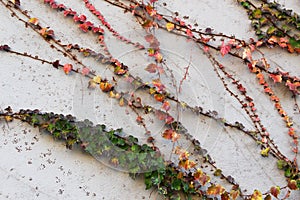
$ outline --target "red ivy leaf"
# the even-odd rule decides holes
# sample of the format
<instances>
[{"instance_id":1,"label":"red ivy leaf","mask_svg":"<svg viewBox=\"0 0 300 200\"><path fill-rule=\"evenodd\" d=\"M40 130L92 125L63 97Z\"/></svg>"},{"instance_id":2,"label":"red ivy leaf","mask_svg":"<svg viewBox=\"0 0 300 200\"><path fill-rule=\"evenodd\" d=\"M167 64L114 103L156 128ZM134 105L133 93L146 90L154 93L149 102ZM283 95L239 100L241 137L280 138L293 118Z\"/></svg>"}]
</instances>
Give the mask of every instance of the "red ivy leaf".
<instances>
[{"instance_id":1,"label":"red ivy leaf","mask_svg":"<svg viewBox=\"0 0 300 200\"><path fill-rule=\"evenodd\" d=\"M229 45L225 45L223 40L221 46L220 51L222 56L224 57L224 55L229 54L227 53L231 50L231 46Z\"/></svg>"},{"instance_id":2,"label":"red ivy leaf","mask_svg":"<svg viewBox=\"0 0 300 200\"><path fill-rule=\"evenodd\" d=\"M65 17L69 15L72 16L76 15L76 12L69 8L70 9L68 9L64 11L64 15Z\"/></svg>"},{"instance_id":3,"label":"red ivy leaf","mask_svg":"<svg viewBox=\"0 0 300 200\"><path fill-rule=\"evenodd\" d=\"M85 22L87 18L86 17L85 15L81 15L79 16L75 15L73 18L75 22L81 21L79 22Z\"/></svg>"},{"instance_id":4,"label":"red ivy leaf","mask_svg":"<svg viewBox=\"0 0 300 200\"><path fill-rule=\"evenodd\" d=\"M271 186L270 192L273 196L277 198L280 193L280 187L276 186L276 188L274 185L272 188Z\"/></svg>"},{"instance_id":5,"label":"red ivy leaf","mask_svg":"<svg viewBox=\"0 0 300 200\"><path fill-rule=\"evenodd\" d=\"M186 29L186 34L187 36L192 38L194 36L191 30L190 29Z\"/></svg>"},{"instance_id":6,"label":"red ivy leaf","mask_svg":"<svg viewBox=\"0 0 300 200\"><path fill-rule=\"evenodd\" d=\"M89 68L85 67L83 68L81 73L85 76L89 74L90 70Z\"/></svg>"},{"instance_id":7,"label":"red ivy leaf","mask_svg":"<svg viewBox=\"0 0 300 200\"><path fill-rule=\"evenodd\" d=\"M292 190L297 190L298 189L297 185L297 181L295 180L289 180L288 183L288 187Z\"/></svg>"},{"instance_id":8,"label":"red ivy leaf","mask_svg":"<svg viewBox=\"0 0 300 200\"><path fill-rule=\"evenodd\" d=\"M146 41L150 44L150 48L157 49L159 48L160 44L160 43L156 37L152 34L148 34L150 35L147 35L144 37Z\"/></svg>"},{"instance_id":9,"label":"red ivy leaf","mask_svg":"<svg viewBox=\"0 0 300 200\"><path fill-rule=\"evenodd\" d=\"M240 83L237 87L239 91L243 94L246 94L246 90Z\"/></svg>"},{"instance_id":10,"label":"red ivy leaf","mask_svg":"<svg viewBox=\"0 0 300 200\"><path fill-rule=\"evenodd\" d=\"M141 124L143 122L143 118L140 116L139 115L136 119L136 121L139 123L137 124Z\"/></svg>"},{"instance_id":11,"label":"red ivy leaf","mask_svg":"<svg viewBox=\"0 0 300 200\"><path fill-rule=\"evenodd\" d=\"M164 112L160 111L156 111L155 114L159 120L164 120L166 118L166 114Z\"/></svg>"},{"instance_id":12,"label":"red ivy leaf","mask_svg":"<svg viewBox=\"0 0 300 200\"><path fill-rule=\"evenodd\" d=\"M79 27L83 32L87 32L90 27L93 27L93 24L91 22L87 21L87 22L80 24Z\"/></svg>"},{"instance_id":13,"label":"red ivy leaf","mask_svg":"<svg viewBox=\"0 0 300 200\"><path fill-rule=\"evenodd\" d=\"M230 197L234 200L235 200L239 197L240 193L240 191L238 190L231 190L230 193Z\"/></svg>"},{"instance_id":14,"label":"red ivy leaf","mask_svg":"<svg viewBox=\"0 0 300 200\"><path fill-rule=\"evenodd\" d=\"M165 119L165 123L167 124L171 124L174 120L174 118L172 116L168 115L167 115Z\"/></svg>"},{"instance_id":15,"label":"red ivy leaf","mask_svg":"<svg viewBox=\"0 0 300 200\"><path fill-rule=\"evenodd\" d=\"M167 101L165 101L162 106L163 109L167 111L170 110L170 103Z\"/></svg>"},{"instance_id":16,"label":"red ivy leaf","mask_svg":"<svg viewBox=\"0 0 300 200\"><path fill-rule=\"evenodd\" d=\"M288 86L291 91L296 94L299 94L298 87L300 87L300 82L297 82L293 83L289 80L286 81L286 86Z\"/></svg>"},{"instance_id":17,"label":"red ivy leaf","mask_svg":"<svg viewBox=\"0 0 300 200\"><path fill-rule=\"evenodd\" d=\"M156 87L157 91L157 92L161 92L165 91L165 87L166 88L161 82L160 79L154 79L153 81L152 79L152 84Z\"/></svg>"},{"instance_id":18,"label":"red ivy leaf","mask_svg":"<svg viewBox=\"0 0 300 200\"><path fill-rule=\"evenodd\" d=\"M150 73L156 73L157 69L157 65L152 63L150 64L144 69Z\"/></svg>"},{"instance_id":19,"label":"red ivy leaf","mask_svg":"<svg viewBox=\"0 0 300 200\"><path fill-rule=\"evenodd\" d=\"M73 67L72 64L65 64L63 67L63 69L65 73L65 74L69 74Z\"/></svg>"}]
</instances>

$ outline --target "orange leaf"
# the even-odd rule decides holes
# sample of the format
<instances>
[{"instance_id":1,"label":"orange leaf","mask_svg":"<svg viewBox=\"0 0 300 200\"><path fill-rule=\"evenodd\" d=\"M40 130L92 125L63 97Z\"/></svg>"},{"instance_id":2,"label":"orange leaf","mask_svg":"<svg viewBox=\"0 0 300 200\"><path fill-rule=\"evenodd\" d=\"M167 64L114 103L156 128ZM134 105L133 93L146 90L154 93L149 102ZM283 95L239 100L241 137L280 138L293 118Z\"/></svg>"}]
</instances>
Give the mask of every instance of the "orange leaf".
<instances>
[{"instance_id":1,"label":"orange leaf","mask_svg":"<svg viewBox=\"0 0 300 200\"><path fill-rule=\"evenodd\" d=\"M277 37L273 35L273 36L268 39L268 43L270 44L274 44L278 43L278 38Z\"/></svg>"},{"instance_id":2,"label":"orange leaf","mask_svg":"<svg viewBox=\"0 0 300 200\"><path fill-rule=\"evenodd\" d=\"M272 80L273 78L274 83L278 83L276 82L281 83L282 81L282 75L280 74L271 74L269 75Z\"/></svg>"},{"instance_id":3,"label":"orange leaf","mask_svg":"<svg viewBox=\"0 0 300 200\"><path fill-rule=\"evenodd\" d=\"M196 165L195 162L188 160L180 160L178 165L186 170L187 170L194 167Z\"/></svg>"},{"instance_id":4,"label":"orange leaf","mask_svg":"<svg viewBox=\"0 0 300 200\"><path fill-rule=\"evenodd\" d=\"M215 195L213 196L221 195L225 192L225 188L218 184L214 185L213 185L208 188L207 193L209 195Z\"/></svg>"},{"instance_id":5,"label":"orange leaf","mask_svg":"<svg viewBox=\"0 0 300 200\"><path fill-rule=\"evenodd\" d=\"M236 200L240 194L240 191L238 190L231 190L230 193L230 197L233 199L231 200Z\"/></svg>"},{"instance_id":6,"label":"orange leaf","mask_svg":"<svg viewBox=\"0 0 300 200\"><path fill-rule=\"evenodd\" d=\"M164 101L165 97L163 94L155 94L154 97L157 101L162 102Z\"/></svg>"},{"instance_id":7,"label":"orange leaf","mask_svg":"<svg viewBox=\"0 0 300 200\"><path fill-rule=\"evenodd\" d=\"M180 137L180 133L179 135L175 130L171 129L166 129L168 130L164 130L166 131L162 134L163 138L170 140L174 141L173 142L177 141Z\"/></svg>"},{"instance_id":8,"label":"orange leaf","mask_svg":"<svg viewBox=\"0 0 300 200\"><path fill-rule=\"evenodd\" d=\"M108 92L112 90L113 89L113 85L111 84L106 80L102 81L100 83L100 89L104 92Z\"/></svg>"}]
</instances>

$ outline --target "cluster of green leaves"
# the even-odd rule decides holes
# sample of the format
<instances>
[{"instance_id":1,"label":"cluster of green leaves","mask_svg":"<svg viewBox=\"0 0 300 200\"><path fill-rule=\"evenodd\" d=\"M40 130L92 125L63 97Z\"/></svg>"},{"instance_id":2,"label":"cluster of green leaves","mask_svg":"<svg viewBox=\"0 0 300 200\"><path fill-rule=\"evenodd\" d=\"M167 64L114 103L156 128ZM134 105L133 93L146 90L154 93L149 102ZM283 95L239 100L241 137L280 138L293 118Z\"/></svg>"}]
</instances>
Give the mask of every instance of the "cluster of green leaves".
<instances>
[{"instance_id":1,"label":"cluster of green leaves","mask_svg":"<svg viewBox=\"0 0 300 200\"><path fill-rule=\"evenodd\" d=\"M300 172L294 168L291 164L287 162L282 160L278 160L277 163L278 170L279 169L284 171L285 178L286 177L291 180L296 180L297 182L298 188L300 188Z\"/></svg>"},{"instance_id":2,"label":"cluster of green leaves","mask_svg":"<svg viewBox=\"0 0 300 200\"><path fill-rule=\"evenodd\" d=\"M274 44L268 41L271 37L275 37L282 40L285 39L288 41L287 44L282 44L278 42L279 46L283 47L283 48L287 47L287 50L292 53L296 51L296 52L300 53L300 20L298 15L290 10L284 9L281 8L281 5L275 2L270 2L262 0L259 0L260 6L256 6L256 4L249 0L238 0L242 6L246 9L252 26L255 30L255 32L258 37L258 39L263 41L267 44Z\"/></svg>"},{"instance_id":3,"label":"cluster of green leaves","mask_svg":"<svg viewBox=\"0 0 300 200\"><path fill-rule=\"evenodd\" d=\"M105 125L99 125L93 126L92 123L87 120L83 122L78 122L77 125L79 128L79 135L81 141L81 145L86 151L92 155L97 158L105 157L110 159L111 164L124 170L128 170L133 178L139 173L151 170L161 169L165 167L164 161L160 153L151 147L145 144L141 145L138 143L138 139L130 135L126 137L122 136L122 131L121 129L106 131Z\"/></svg>"},{"instance_id":4,"label":"cluster of green leaves","mask_svg":"<svg viewBox=\"0 0 300 200\"><path fill-rule=\"evenodd\" d=\"M161 170L157 170L145 173L144 175L144 179L146 187L146 189L149 189L153 187L158 189L159 194L163 195L166 198L175 200L179 200L181 199L181 195L183 195L188 198L186 199L191 199L191 196L194 195L199 194L193 185L193 178L189 177L183 177L183 173L179 172L179 171L176 167L171 164L169 164L165 168Z\"/></svg>"},{"instance_id":5,"label":"cluster of green leaves","mask_svg":"<svg viewBox=\"0 0 300 200\"><path fill-rule=\"evenodd\" d=\"M8 122L12 121L14 119L18 119L34 127L38 127L40 131L46 132L53 136L54 139L61 140L66 142L66 148L71 149L75 146L80 147L85 151L97 158L102 157L108 158L112 164L123 169L125 168L129 170L131 177L134 178L138 175L144 176L146 189L154 188L158 188L159 193L167 198L176 199L180 199L180 193L184 193L188 196L192 194L196 194L196 190L193 186L189 185L189 181L194 180L190 176L189 179L182 177L182 173L172 163L166 164L160 152L145 144L140 145L137 138L133 136L122 136L122 129L111 130L107 131L105 125L94 125L88 120L80 121L76 121L74 116L69 115L55 114L51 112L49 113L42 113L37 110L21 110L17 113L8 112L0 114L0 120L3 119Z\"/></svg>"}]
</instances>

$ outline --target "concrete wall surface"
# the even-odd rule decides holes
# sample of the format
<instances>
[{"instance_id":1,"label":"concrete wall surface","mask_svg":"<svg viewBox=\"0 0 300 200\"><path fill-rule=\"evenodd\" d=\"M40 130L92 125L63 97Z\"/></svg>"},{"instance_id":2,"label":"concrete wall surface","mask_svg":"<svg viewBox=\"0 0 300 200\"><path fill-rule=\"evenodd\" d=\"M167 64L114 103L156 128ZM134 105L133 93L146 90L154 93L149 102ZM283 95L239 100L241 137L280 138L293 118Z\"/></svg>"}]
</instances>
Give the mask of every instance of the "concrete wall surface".
<instances>
[{"instance_id":1,"label":"concrete wall surface","mask_svg":"<svg viewBox=\"0 0 300 200\"><path fill-rule=\"evenodd\" d=\"M156 190L146 190L142 179L132 180L129 175L78 150L67 150L63 143L55 141L48 135L39 132L39 130L16 120L11 123L0 122L0 199L20 200L25 199L41 199L45 200L60 199L70 200L79 199L129 199L160 199ZM142 142L146 140L145 129L136 122L136 115L125 106L120 107L118 102L97 90L87 89L89 79L74 73L67 75L61 70L56 69L50 65L31 59L0 51L0 108L12 107L15 112L21 109L38 109L43 112L72 114L79 120L89 119L95 123L106 124L107 128L123 128L124 133L133 134ZM271 156L264 158L260 155L260 147L248 137L235 130L226 128L210 119L198 117L183 109L172 111L182 122L188 130L210 154L224 173L233 176L245 193L251 193L255 188L265 192L275 185L282 186L286 184L283 172L276 168L276 159ZM237 121L242 122L247 129L254 129L253 124L238 102L227 93L209 61L197 45L187 39L158 29L156 35L160 42L160 47L171 70L164 69L174 75L174 79L162 74L161 78L169 90L176 93L176 88L185 71L186 66L191 65L188 76L182 85L182 92L178 97L193 106L200 105L207 110L216 110L220 116L233 123ZM168 15L175 10L182 16L189 16L186 23L197 24L199 29L212 28L214 32L232 35L245 41L256 37L244 9L234 0L157 0L158 11ZM255 78L241 61L226 55L223 59L219 54L215 55L241 83L247 87L247 93L253 97L261 120L282 152L291 159L293 155L290 148L291 141L287 134L287 129L275 109L273 104L265 94ZM0 45L7 44L13 51L24 52L51 61L60 60L60 63L72 63L75 68L82 66L52 48L35 32L25 27L23 22L12 16L10 10L0 3ZM101 52L102 50L94 34L81 32L70 18L64 18L62 14L52 9L41 0L21 0L21 9L26 10L30 16L38 18L41 26L53 29L56 37L64 44L76 44ZM117 40L109 33L104 37L112 55L128 65L131 73L149 83L157 75L147 73L144 69L152 60L147 55L147 50L138 50ZM101 0L93 0L94 5L99 9L114 29L123 35L146 46L145 32L130 13L124 13L121 9ZM295 76L300 77L299 65L300 61L298 54L290 54L279 48L261 50L270 61L272 70L278 68ZM295 129L300 130L300 112L294 109L294 101L291 94L284 85L270 83L280 98L283 106L293 119ZM167 158L172 153L172 143L161 138L163 126L151 115L146 117L151 133L157 140L158 145ZM109 71L109 66L78 54L78 59L102 77L112 80L113 72ZM56 0L85 15L96 24L101 23L85 7L82 0ZM128 93L133 92L141 96L143 101L158 105L140 91L127 85L125 81L118 79L117 89ZM300 2L293 0L279 0L286 7L300 13ZM300 191L294 191L289 199L300 199ZM21 13L16 12L21 17Z\"/></svg>"}]
</instances>

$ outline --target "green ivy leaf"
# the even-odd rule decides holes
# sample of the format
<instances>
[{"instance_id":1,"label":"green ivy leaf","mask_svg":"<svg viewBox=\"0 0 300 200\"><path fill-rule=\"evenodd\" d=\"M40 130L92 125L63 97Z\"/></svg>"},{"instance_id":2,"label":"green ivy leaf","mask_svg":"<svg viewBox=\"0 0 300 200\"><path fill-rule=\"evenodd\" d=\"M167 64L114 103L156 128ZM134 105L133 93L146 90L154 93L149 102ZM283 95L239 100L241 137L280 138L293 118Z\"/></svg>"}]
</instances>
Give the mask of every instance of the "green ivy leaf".
<instances>
[{"instance_id":1,"label":"green ivy leaf","mask_svg":"<svg viewBox=\"0 0 300 200\"><path fill-rule=\"evenodd\" d=\"M140 152L140 148L139 145L136 144L131 146L131 151L136 153Z\"/></svg>"},{"instance_id":2,"label":"green ivy leaf","mask_svg":"<svg viewBox=\"0 0 300 200\"><path fill-rule=\"evenodd\" d=\"M171 187L172 188L170 189L175 190L179 191L181 188L181 180L180 179L176 179L172 182Z\"/></svg>"},{"instance_id":3,"label":"green ivy leaf","mask_svg":"<svg viewBox=\"0 0 300 200\"><path fill-rule=\"evenodd\" d=\"M267 18L263 17L262 16L259 20L260 24L263 25L267 24L268 20Z\"/></svg>"},{"instance_id":4,"label":"green ivy leaf","mask_svg":"<svg viewBox=\"0 0 300 200\"><path fill-rule=\"evenodd\" d=\"M163 195L167 195L168 193L167 188L165 187L159 187L158 190L159 193Z\"/></svg>"},{"instance_id":5,"label":"green ivy leaf","mask_svg":"<svg viewBox=\"0 0 300 200\"><path fill-rule=\"evenodd\" d=\"M146 186L146 190L147 190L151 188L152 188L153 184L151 180L151 178L146 178L145 177L144 182Z\"/></svg>"},{"instance_id":6,"label":"green ivy leaf","mask_svg":"<svg viewBox=\"0 0 300 200\"><path fill-rule=\"evenodd\" d=\"M291 177L291 169L289 168L287 169L286 169L284 174L286 178L287 176L288 178Z\"/></svg>"},{"instance_id":7,"label":"green ivy leaf","mask_svg":"<svg viewBox=\"0 0 300 200\"><path fill-rule=\"evenodd\" d=\"M281 169L285 168L288 164L287 162L282 160L278 160L277 163L278 170L279 169Z\"/></svg>"},{"instance_id":8,"label":"green ivy leaf","mask_svg":"<svg viewBox=\"0 0 300 200\"><path fill-rule=\"evenodd\" d=\"M253 9L252 16L253 18L258 19L262 17L262 11L259 9L255 9L254 11Z\"/></svg>"},{"instance_id":9,"label":"green ivy leaf","mask_svg":"<svg viewBox=\"0 0 300 200\"><path fill-rule=\"evenodd\" d=\"M267 33L269 35L271 35L277 31L277 28L273 26L272 26L268 28Z\"/></svg>"},{"instance_id":10,"label":"green ivy leaf","mask_svg":"<svg viewBox=\"0 0 300 200\"><path fill-rule=\"evenodd\" d=\"M250 4L247 2L241 2L241 4L244 8L249 9L250 8Z\"/></svg>"},{"instance_id":11,"label":"green ivy leaf","mask_svg":"<svg viewBox=\"0 0 300 200\"><path fill-rule=\"evenodd\" d=\"M293 48L300 48L300 40L296 40L295 38L291 38L290 37L289 42Z\"/></svg>"},{"instance_id":12,"label":"green ivy leaf","mask_svg":"<svg viewBox=\"0 0 300 200\"><path fill-rule=\"evenodd\" d=\"M214 173L214 176L221 176L222 172L222 170L221 169L217 169Z\"/></svg>"}]
</instances>

